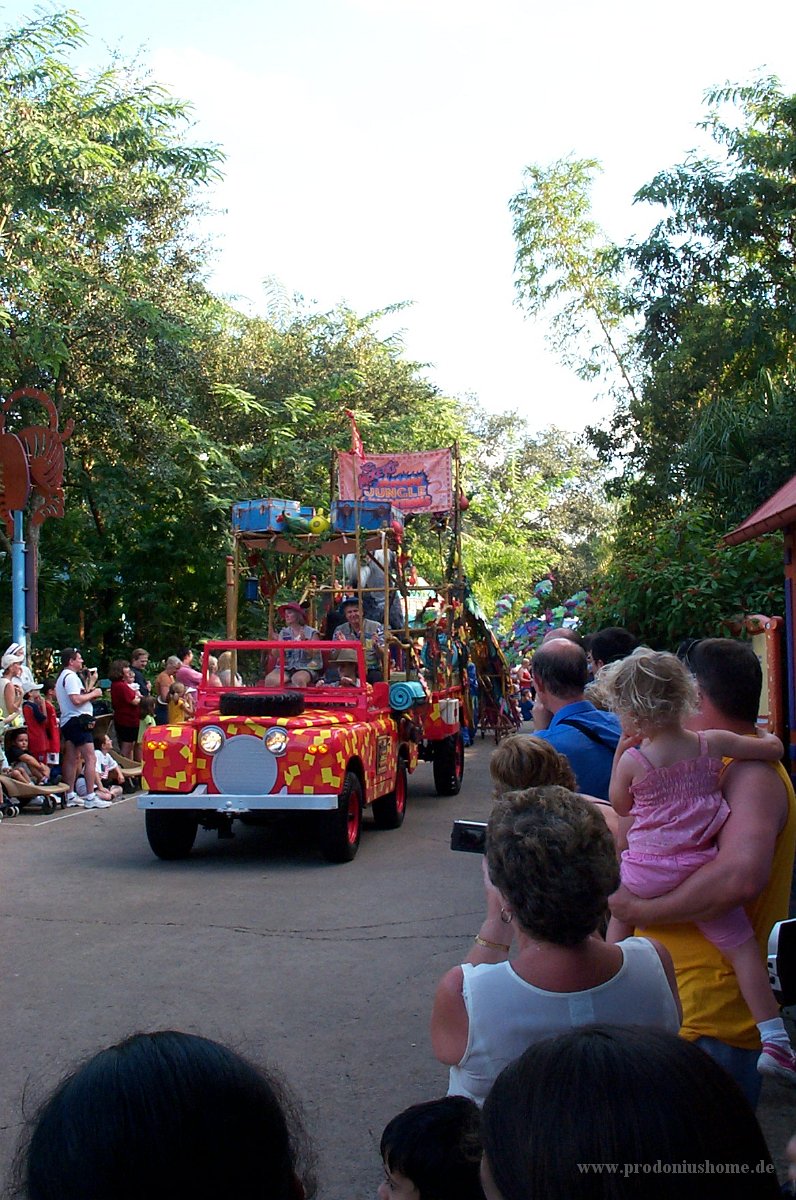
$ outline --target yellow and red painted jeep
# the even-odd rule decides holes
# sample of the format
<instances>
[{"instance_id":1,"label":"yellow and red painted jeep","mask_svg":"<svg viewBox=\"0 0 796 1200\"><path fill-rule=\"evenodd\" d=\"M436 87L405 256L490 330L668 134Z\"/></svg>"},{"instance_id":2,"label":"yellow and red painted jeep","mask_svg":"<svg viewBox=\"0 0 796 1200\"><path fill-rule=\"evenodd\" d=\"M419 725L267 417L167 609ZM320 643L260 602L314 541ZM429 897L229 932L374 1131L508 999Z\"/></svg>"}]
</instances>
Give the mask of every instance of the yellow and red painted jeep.
<instances>
[{"instance_id":1,"label":"yellow and red painted jeep","mask_svg":"<svg viewBox=\"0 0 796 1200\"><path fill-rule=\"evenodd\" d=\"M191 851L199 825L228 837L235 818L251 824L263 823L275 814L316 813L321 850L328 861L351 861L359 848L363 809L370 806L376 826L387 829L401 826L406 809L407 779L421 757L433 759L436 789L441 794L456 794L462 782L463 752L458 699L452 694L430 693L419 683L366 683L364 651L360 642L306 642L298 652L294 643L282 641L227 641L206 644L201 682L195 697L195 713L185 723L150 726L143 743L143 791L137 806L145 811L147 835L153 852L163 859L182 858ZM343 649L356 664L356 680L341 679L335 666ZM297 653L305 655L309 685L292 687ZM221 673L222 686L212 686L207 658L212 655L229 664Z\"/></svg>"}]
</instances>

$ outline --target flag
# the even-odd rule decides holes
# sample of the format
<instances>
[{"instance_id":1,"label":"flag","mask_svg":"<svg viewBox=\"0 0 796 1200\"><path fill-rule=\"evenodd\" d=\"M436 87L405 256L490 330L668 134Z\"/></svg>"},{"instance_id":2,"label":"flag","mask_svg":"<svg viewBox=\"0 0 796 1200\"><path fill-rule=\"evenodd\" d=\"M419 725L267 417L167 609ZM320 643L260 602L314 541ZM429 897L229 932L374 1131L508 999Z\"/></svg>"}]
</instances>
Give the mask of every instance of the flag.
<instances>
[{"instance_id":1,"label":"flag","mask_svg":"<svg viewBox=\"0 0 796 1200\"><path fill-rule=\"evenodd\" d=\"M349 418L351 425L351 453L357 457L363 459L365 455L362 439L357 426L354 412L349 409L345 409L345 415Z\"/></svg>"}]
</instances>

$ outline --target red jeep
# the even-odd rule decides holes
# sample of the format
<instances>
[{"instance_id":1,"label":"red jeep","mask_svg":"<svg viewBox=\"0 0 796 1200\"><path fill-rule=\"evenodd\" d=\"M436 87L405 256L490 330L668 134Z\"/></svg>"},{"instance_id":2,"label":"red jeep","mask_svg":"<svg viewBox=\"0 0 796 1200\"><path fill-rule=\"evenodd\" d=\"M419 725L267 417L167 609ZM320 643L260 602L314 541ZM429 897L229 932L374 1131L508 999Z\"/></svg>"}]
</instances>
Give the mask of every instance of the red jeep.
<instances>
[{"instance_id":1,"label":"red jeep","mask_svg":"<svg viewBox=\"0 0 796 1200\"><path fill-rule=\"evenodd\" d=\"M438 794L455 794L461 786L463 758L458 692L430 694L421 682L365 683L365 653L360 642L318 641L304 643L304 651L313 655L313 674L322 676L313 686L290 688L290 656L296 644L283 641L218 641L204 646L203 679L195 699L195 715L183 724L150 727L143 742L143 792L137 806L146 812L146 832L153 852L162 859L184 858L191 851L199 825L229 837L234 819L250 824L266 823L276 814L315 813L322 854L331 862L352 861L359 845L364 807L369 805L377 828L399 828L405 815L408 774L414 771L420 758L432 758ZM221 687L208 685L208 657L231 652L231 666ZM341 678L335 667L341 650L356 653L355 681ZM265 679L277 672L279 683L266 685Z\"/></svg>"}]
</instances>

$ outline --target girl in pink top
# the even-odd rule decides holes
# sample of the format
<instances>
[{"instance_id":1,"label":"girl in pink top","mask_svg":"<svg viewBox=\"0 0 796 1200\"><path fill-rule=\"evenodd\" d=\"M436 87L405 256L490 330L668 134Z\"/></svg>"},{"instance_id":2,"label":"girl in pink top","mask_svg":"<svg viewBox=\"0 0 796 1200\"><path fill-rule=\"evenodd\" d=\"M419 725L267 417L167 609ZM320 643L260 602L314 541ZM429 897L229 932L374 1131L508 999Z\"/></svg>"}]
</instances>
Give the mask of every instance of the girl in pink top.
<instances>
[{"instance_id":1,"label":"girl in pink top","mask_svg":"<svg viewBox=\"0 0 796 1200\"><path fill-rule=\"evenodd\" d=\"M603 670L599 678L611 708L620 718L623 732L616 749L609 793L610 802L618 815L632 818L621 860L621 880L631 893L646 898L667 894L717 854L716 838L731 811L720 790L724 758L778 761L783 755L781 739L765 732L753 738L719 729L697 733L685 729L683 722L697 707L696 684L684 664L672 654L642 649ZM740 988L761 1033L763 1049L757 1068L783 1078L783 1067L796 1085L796 1061L747 915L740 906L720 918L698 923L699 930L717 947L733 966ZM616 942L632 934L633 929L611 917L607 938ZM770 1072L768 1059L775 1061L779 1070Z\"/></svg>"}]
</instances>

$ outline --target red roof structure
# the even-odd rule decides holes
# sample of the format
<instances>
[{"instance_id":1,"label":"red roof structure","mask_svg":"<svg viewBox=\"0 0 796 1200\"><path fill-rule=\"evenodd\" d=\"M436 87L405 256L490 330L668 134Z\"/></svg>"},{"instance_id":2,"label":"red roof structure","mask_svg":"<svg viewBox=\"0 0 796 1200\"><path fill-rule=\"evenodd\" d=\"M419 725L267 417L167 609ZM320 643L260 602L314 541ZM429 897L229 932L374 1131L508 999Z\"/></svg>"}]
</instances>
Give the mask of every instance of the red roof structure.
<instances>
[{"instance_id":1,"label":"red roof structure","mask_svg":"<svg viewBox=\"0 0 796 1200\"><path fill-rule=\"evenodd\" d=\"M779 530L796 523L796 474L767 500L740 525L722 538L725 545L736 545L760 536L765 533Z\"/></svg>"}]
</instances>

